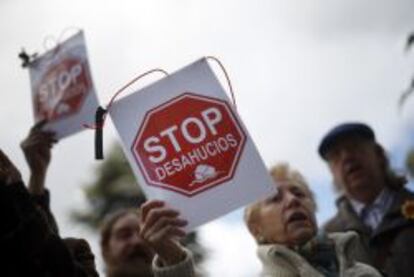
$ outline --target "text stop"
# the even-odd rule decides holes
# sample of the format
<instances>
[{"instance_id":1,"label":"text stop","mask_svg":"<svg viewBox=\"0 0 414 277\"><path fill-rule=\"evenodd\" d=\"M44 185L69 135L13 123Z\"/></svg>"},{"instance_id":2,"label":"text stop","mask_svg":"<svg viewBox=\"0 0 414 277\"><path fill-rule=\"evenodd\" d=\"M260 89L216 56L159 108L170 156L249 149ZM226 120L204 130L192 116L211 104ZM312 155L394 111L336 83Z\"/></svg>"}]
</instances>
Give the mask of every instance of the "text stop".
<instances>
[{"instance_id":1,"label":"text stop","mask_svg":"<svg viewBox=\"0 0 414 277\"><path fill-rule=\"evenodd\" d=\"M141 126L131 150L148 183L152 185L169 189L188 195L192 195L225 182L232 177L245 141L245 135L232 110L226 102L222 100L198 95L191 93L185 93L153 109L147 113Z\"/></svg>"}]
</instances>

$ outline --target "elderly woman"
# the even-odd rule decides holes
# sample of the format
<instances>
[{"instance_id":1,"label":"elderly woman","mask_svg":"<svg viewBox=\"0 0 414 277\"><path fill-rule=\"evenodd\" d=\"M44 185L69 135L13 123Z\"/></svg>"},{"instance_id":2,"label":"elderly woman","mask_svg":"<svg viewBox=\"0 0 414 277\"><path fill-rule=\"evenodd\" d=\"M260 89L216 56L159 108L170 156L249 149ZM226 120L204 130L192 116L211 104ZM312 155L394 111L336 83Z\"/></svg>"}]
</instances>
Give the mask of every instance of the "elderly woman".
<instances>
[{"instance_id":1,"label":"elderly woman","mask_svg":"<svg viewBox=\"0 0 414 277\"><path fill-rule=\"evenodd\" d=\"M248 229L258 243L258 254L263 266L262 276L301 276L312 277L333 276L346 277L381 276L375 268L353 261L353 251L357 251L357 235L351 232L345 233L336 233L327 235L317 232L317 225L315 216L316 206L315 199L306 182L299 172L290 170L287 164L275 166L271 169L271 173L279 192L246 208L245 213L245 219Z\"/></svg>"}]
</instances>

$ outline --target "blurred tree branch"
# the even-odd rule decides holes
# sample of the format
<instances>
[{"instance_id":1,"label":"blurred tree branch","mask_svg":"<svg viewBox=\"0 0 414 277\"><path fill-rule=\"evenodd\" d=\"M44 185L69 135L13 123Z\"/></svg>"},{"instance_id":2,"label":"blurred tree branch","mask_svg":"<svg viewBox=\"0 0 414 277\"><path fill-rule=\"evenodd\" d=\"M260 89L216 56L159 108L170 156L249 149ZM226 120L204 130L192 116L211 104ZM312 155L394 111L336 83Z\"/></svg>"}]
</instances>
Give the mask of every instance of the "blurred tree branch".
<instances>
[{"instance_id":1,"label":"blurred tree branch","mask_svg":"<svg viewBox=\"0 0 414 277\"><path fill-rule=\"evenodd\" d=\"M407 89L405 89L400 97L398 104L399 110L402 110L403 106L406 102L409 96L413 93L414 89L414 77L413 77ZM405 49L406 51L410 51L414 44L414 32L407 36Z\"/></svg>"}]
</instances>

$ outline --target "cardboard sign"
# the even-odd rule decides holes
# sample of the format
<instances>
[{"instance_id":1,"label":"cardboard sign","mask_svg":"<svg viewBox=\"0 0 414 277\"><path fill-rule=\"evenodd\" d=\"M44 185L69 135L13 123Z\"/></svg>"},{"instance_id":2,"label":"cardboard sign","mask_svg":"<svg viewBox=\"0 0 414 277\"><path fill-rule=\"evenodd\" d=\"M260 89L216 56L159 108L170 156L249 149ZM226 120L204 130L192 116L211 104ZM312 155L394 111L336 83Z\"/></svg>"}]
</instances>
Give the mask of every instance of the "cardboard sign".
<instances>
[{"instance_id":1,"label":"cardboard sign","mask_svg":"<svg viewBox=\"0 0 414 277\"><path fill-rule=\"evenodd\" d=\"M223 89L205 59L201 59L171 75L114 103L109 111L122 140L123 148L140 185L148 198L165 200L170 206L180 210L182 217L189 221L188 231L193 228L276 191L275 187L247 131L228 99Z\"/></svg>"},{"instance_id":2,"label":"cardboard sign","mask_svg":"<svg viewBox=\"0 0 414 277\"><path fill-rule=\"evenodd\" d=\"M29 69L31 82L33 103L33 108L35 123L46 119L48 122L44 129L55 131L58 139L77 132L83 130L82 124L90 124L94 122L95 111L98 106L98 100L94 88L88 63L86 50L83 33L80 32L33 61L30 65Z\"/></svg>"}]
</instances>

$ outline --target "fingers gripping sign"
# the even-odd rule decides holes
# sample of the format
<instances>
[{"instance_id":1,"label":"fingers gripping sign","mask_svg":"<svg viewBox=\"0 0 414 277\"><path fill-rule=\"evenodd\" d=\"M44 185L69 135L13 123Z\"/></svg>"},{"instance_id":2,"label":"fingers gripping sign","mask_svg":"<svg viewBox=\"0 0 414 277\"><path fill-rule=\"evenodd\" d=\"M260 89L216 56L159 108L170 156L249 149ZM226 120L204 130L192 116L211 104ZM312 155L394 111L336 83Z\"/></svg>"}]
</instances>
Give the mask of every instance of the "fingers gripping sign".
<instances>
[{"instance_id":1,"label":"fingers gripping sign","mask_svg":"<svg viewBox=\"0 0 414 277\"><path fill-rule=\"evenodd\" d=\"M29 191L36 194L40 194L43 192L46 174L51 158L51 149L57 141L56 137L54 132L48 131L44 131L43 128L47 122L46 120L43 120L33 126L30 131L27 137L22 141L21 146L25 157L31 172L31 175L29 183Z\"/></svg>"},{"instance_id":2,"label":"fingers gripping sign","mask_svg":"<svg viewBox=\"0 0 414 277\"><path fill-rule=\"evenodd\" d=\"M185 259L186 253L179 244L178 239L184 237L186 234L183 229L187 225L187 221L179 217L180 216L179 212L166 206L163 201L153 200L152 201L148 201L141 206L140 231L140 235L160 258L165 265L173 265L178 263Z\"/></svg>"},{"instance_id":3,"label":"fingers gripping sign","mask_svg":"<svg viewBox=\"0 0 414 277\"><path fill-rule=\"evenodd\" d=\"M51 156L51 148L57 141L55 137L55 133L50 131L43 131L42 129L48 121L43 120L33 126L30 131L27 137L22 141L21 146L31 171L46 170L49 164Z\"/></svg>"}]
</instances>

